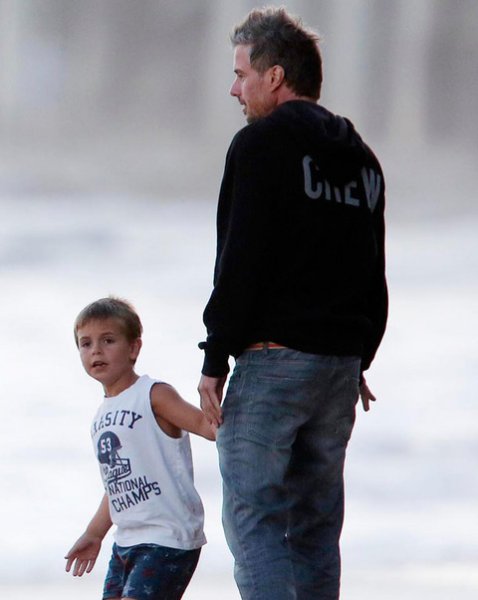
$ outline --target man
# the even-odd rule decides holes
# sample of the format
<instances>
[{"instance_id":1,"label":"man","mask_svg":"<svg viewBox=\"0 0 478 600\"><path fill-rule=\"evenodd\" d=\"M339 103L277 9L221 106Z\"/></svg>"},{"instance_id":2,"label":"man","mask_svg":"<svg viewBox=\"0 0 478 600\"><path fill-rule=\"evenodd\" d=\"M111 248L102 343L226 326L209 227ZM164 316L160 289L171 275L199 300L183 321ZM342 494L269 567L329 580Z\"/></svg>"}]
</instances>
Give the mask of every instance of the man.
<instances>
[{"instance_id":1,"label":"man","mask_svg":"<svg viewBox=\"0 0 478 600\"><path fill-rule=\"evenodd\" d=\"M199 344L206 351L199 388L202 409L210 421L218 426L218 451L224 491L223 520L226 537L235 559L235 576L242 598L253 600L332 599L339 598L340 566L339 540L343 519L343 471L346 448L355 419L355 406L360 392L365 411L374 398L363 379L384 334L387 312L384 249L384 181L379 163L348 120L334 115L317 104L323 75L317 37L281 8L254 10L233 32L235 80L230 92L242 106L248 125L235 135L227 155L217 215L218 239L213 291L204 313L208 341ZM236 357L236 364L221 408L229 355Z\"/></svg>"}]
</instances>

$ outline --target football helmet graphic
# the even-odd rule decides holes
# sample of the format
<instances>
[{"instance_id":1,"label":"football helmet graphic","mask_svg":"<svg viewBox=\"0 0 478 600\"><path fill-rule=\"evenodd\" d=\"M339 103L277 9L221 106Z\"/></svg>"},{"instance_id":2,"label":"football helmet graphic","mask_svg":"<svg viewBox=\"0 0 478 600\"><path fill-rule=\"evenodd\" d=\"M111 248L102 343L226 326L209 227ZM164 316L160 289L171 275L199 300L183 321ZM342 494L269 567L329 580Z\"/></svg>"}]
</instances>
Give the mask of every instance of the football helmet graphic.
<instances>
[{"instance_id":1,"label":"football helmet graphic","mask_svg":"<svg viewBox=\"0 0 478 600\"><path fill-rule=\"evenodd\" d=\"M110 483L126 477L131 474L130 460L127 458L121 458L118 452L122 447L119 437L111 431L107 431L101 435L98 440L97 447L98 452L97 456L102 468L106 481Z\"/></svg>"}]
</instances>

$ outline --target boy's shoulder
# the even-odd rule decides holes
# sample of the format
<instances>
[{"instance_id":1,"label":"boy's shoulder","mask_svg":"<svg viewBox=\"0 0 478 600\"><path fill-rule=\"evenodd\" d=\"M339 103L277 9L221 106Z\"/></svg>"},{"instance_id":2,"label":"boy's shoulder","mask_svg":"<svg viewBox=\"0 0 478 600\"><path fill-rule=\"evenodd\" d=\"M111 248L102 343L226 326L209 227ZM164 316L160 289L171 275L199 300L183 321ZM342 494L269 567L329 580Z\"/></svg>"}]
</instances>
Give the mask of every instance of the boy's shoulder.
<instances>
[{"instance_id":1,"label":"boy's shoulder","mask_svg":"<svg viewBox=\"0 0 478 600\"><path fill-rule=\"evenodd\" d=\"M175 396L179 395L177 391L174 386L169 383L162 380L157 380L151 379L151 393L151 399L157 398L161 398Z\"/></svg>"}]
</instances>

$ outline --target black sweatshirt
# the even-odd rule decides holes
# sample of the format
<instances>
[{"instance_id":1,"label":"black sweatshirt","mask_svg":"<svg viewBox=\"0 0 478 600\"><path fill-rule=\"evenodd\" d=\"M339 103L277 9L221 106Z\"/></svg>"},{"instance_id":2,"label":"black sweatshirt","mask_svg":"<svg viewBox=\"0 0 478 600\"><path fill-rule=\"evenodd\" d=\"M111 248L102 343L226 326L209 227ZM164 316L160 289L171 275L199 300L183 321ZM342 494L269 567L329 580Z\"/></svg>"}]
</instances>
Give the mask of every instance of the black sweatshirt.
<instances>
[{"instance_id":1,"label":"black sweatshirt","mask_svg":"<svg viewBox=\"0 0 478 600\"><path fill-rule=\"evenodd\" d=\"M355 130L351 122L310 101L291 101L280 105L272 114L245 127L235 135L227 154L217 213L217 252L214 276L214 289L204 312L204 322L208 331L207 341L198 345L206 351L202 374L214 377L227 375L229 354L236 357L250 344L261 341L272 341L303 352L327 355L356 355L362 357L362 372L370 366L385 330L388 301L385 274L384 236L384 177L377 159Z\"/></svg>"}]
</instances>

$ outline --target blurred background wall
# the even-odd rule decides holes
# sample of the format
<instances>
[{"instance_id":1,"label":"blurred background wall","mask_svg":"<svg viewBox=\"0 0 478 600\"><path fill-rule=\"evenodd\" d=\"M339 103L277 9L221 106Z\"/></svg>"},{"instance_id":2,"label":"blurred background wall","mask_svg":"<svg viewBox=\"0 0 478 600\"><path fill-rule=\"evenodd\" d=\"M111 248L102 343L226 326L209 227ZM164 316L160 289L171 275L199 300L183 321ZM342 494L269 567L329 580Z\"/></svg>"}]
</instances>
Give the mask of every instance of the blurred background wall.
<instances>
[{"instance_id":1,"label":"blurred background wall","mask_svg":"<svg viewBox=\"0 0 478 600\"><path fill-rule=\"evenodd\" d=\"M233 24L257 3L247 0L25 0L0 0L0 192L32 191L62 192L100 189L148 194L206 192L215 196L225 149L233 133L243 124L241 111L227 93L232 79L232 57L227 36ZM456 155L475 162L478 137L478 118L475 107L478 94L477 51L478 4L473 0L294 0L284 4L322 34L325 75L322 104L353 119L368 140L390 157L392 177L396 166L412 157L428 155L458 168Z\"/></svg>"}]
</instances>

